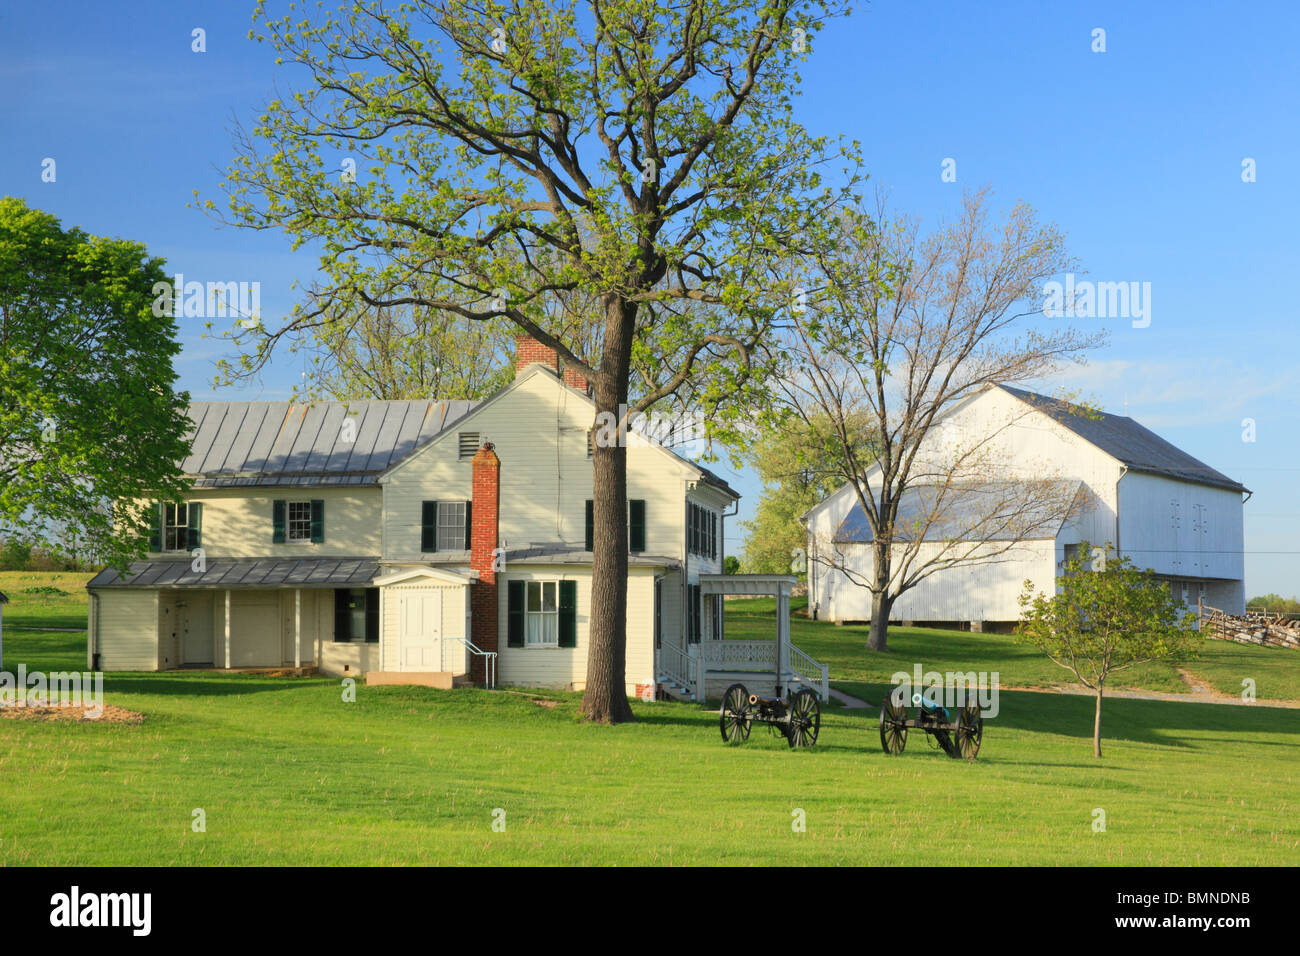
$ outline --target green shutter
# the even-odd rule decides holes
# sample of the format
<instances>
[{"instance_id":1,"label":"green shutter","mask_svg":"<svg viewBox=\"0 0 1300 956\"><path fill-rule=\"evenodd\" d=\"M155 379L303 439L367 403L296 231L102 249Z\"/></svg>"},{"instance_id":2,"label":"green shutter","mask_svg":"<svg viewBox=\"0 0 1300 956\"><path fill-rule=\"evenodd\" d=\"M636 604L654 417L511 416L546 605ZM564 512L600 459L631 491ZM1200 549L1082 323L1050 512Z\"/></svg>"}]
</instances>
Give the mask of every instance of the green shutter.
<instances>
[{"instance_id":1,"label":"green shutter","mask_svg":"<svg viewBox=\"0 0 1300 956\"><path fill-rule=\"evenodd\" d=\"M149 535L149 551L156 553L161 552L162 548L163 507L161 501L156 501L151 504L151 525Z\"/></svg>"},{"instance_id":2,"label":"green shutter","mask_svg":"<svg viewBox=\"0 0 1300 956\"><path fill-rule=\"evenodd\" d=\"M191 550L201 548L202 504L197 502L190 502L187 507L188 524L187 529L187 547Z\"/></svg>"},{"instance_id":3,"label":"green shutter","mask_svg":"<svg viewBox=\"0 0 1300 956\"><path fill-rule=\"evenodd\" d=\"M369 643L377 643L379 639L379 615L380 593L378 588L370 588L365 590L365 640Z\"/></svg>"},{"instance_id":4,"label":"green shutter","mask_svg":"<svg viewBox=\"0 0 1300 956\"><path fill-rule=\"evenodd\" d=\"M468 551L472 549L472 501L465 501L465 525L464 532L465 550Z\"/></svg>"},{"instance_id":5,"label":"green shutter","mask_svg":"<svg viewBox=\"0 0 1300 956\"><path fill-rule=\"evenodd\" d=\"M576 581L562 579L559 583L558 626L559 633L558 640L558 646L571 648L576 647L576 596L577 588Z\"/></svg>"},{"instance_id":6,"label":"green shutter","mask_svg":"<svg viewBox=\"0 0 1300 956\"><path fill-rule=\"evenodd\" d=\"M437 517L438 505L437 501L427 501L422 501L421 522L421 552L433 552L437 550L436 544L437 538Z\"/></svg>"},{"instance_id":7,"label":"green shutter","mask_svg":"<svg viewBox=\"0 0 1300 956\"><path fill-rule=\"evenodd\" d=\"M635 553L644 552L646 548L646 501L638 499L629 501L629 551Z\"/></svg>"},{"instance_id":8,"label":"green shutter","mask_svg":"<svg viewBox=\"0 0 1300 956\"><path fill-rule=\"evenodd\" d=\"M315 499L310 502L310 513L311 517L310 526L310 540L314 543L324 543L324 500Z\"/></svg>"},{"instance_id":9,"label":"green shutter","mask_svg":"<svg viewBox=\"0 0 1300 956\"><path fill-rule=\"evenodd\" d=\"M594 551L594 505L593 500L587 499L585 506L585 550L589 552Z\"/></svg>"},{"instance_id":10,"label":"green shutter","mask_svg":"<svg viewBox=\"0 0 1300 956\"><path fill-rule=\"evenodd\" d=\"M522 581L509 581L507 586L508 596L508 613L507 646L523 648L524 644L525 622L525 591L526 583Z\"/></svg>"},{"instance_id":11,"label":"green shutter","mask_svg":"<svg viewBox=\"0 0 1300 956\"><path fill-rule=\"evenodd\" d=\"M344 588L334 590L335 602L334 625L334 642L349 642L351 638L350 590Z\"/></svg>"},{"instance_id":12,"label":"green shutter","mask_svg":"<svg viewBox=\"0 0 1300 956\"><path fill-rule=\"evenodd\" d=\"M283 500L273 500L273 543L285 543L286 539L286 502Z\"/></svg>"}]
</instances>

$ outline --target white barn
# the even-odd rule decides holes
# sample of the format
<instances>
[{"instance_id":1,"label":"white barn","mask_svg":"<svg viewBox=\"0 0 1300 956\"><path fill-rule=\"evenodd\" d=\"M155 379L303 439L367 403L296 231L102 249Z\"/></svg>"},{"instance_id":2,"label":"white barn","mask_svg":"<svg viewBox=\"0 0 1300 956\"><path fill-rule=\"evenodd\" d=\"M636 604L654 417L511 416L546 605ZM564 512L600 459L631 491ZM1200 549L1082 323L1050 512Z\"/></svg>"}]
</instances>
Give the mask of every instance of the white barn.
<instances>
[{"instance_id":1,"label":"white barn","mask_svg":"<svg viewBox=\"0 0 1300 956\"><path fill-rule=\"evenodd\" d=\"M926 439L931 451L972 436L988 444L1005 464L1005 481L1036 479L1051 475L1077 486L1081 506L1069 520L1040 524L1027 534L986 563L962 564L936 571L900 597L891 611L891 621L941 624L977 629L1004 626L1020 618L1018 599L1026 579L1048 591L1073 548L1085 540L1098 547L1108 542L1121 554L1169 582L1175 593L1193 608L1198 600L1231 613L1244 612L1243 505L1250 493L1244 486L1172 445L1131 418L1081 409L1064 401L1005 386L992 386L952 408ZM870 529L852 487L846 484L802 516L808 537L809 608L817 617L840 622L870 620L871 592L848 578L840 566L862 576L871 568ZM946 547L937 526L921 545L922 552ZM900 524L923 490L909 491L902 500Z\"/></svg>"}]
</instances>

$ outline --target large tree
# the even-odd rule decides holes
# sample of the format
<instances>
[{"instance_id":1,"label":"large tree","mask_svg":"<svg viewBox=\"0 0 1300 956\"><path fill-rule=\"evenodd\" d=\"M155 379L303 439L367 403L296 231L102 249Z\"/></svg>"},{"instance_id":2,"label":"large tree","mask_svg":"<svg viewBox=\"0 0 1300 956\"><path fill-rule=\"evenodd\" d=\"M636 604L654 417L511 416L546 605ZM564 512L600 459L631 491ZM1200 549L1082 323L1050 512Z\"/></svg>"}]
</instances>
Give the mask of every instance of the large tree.
<instances>
[{"instance_id":1,"label":"large tree","mask_svg":"<svg viewBox=\"0 0 1300 956\"><path fill-rule=\"evenodd\" d=\"M153 308L159 284L169 287L161 259L150 257L141 243L90 235L78 228L63 229L56 217L28 207L20 198L0 197L0 537L60 548L121 566L144 552L147 522L143 513L110 505L184 494L177 466L187 453L186 393L175 393L173 359L180 350L173 318Z\"/></svg>"},{"instance_id":2,"label":"large tree","mask_svg":"<svg viewBox=\"0 0 1300 956\"><path fill-rule=\"evenodd\" d=\"M412 3L390 10L368 0L330 12L273 15L259 3L252 37L272 44L305 83L290 97L270 102L252 133L240 134L227 188L234 222L256 229L282 229L318 251L327 287L290 322L313 322L339 295L380 308L412 303L477 319L503 319L549 346L591 382L602 434L618 435L628 418L669 399L700 410L713 436L731 438L766 382L758 347L795 296L774 267L775 258L809 244L855 179L852 153L809 135L793 118L799 65L825 22L848 6L827 0L761 2L516 0L484 3ZM589 720L614 722L631 719L624 683L627 551L625 442L597 442L594 457L594 553L588 669L582 712ZM590 349L548 321L557 295L595 303L601 333ZM241 329L248 369L266 360L267 330ZM823 184L820 168L830 161L849 171L835 190Z\"/></svg>"},{"instance_id":3,"label":"large tree","mask_svg":"<svg viewBox=\"0 0 1300 956\"><path fill-rule=\"evenodd\" d=\"M932 574L962 565L997 562L1013 556L1022 540L1038 537L1087 503L1076 497L1077 485L1045 464L1010 460L999 438L1016 420L1003 421L981 433L943 435L939 425L954 406L991 385L1028 382L1048 374L1104 341L1103 332L1085 332L1043 319L1042 282L1071 265L1059 230L1040 223L1029 206L1017 203L1000 221L992 221L986 192L965 195L959 215L930 233L922 233L916 221L892 217L885 203L843 210L833 241L811 257L807 275L809 306L797 314L785 338L784 371L778 378L784 409L809 424L828 422L832 435L827 447L869 530L870 561L862 563L857 546L837 541L833 532L815 541L809 559L870 591L873 602L868 649L886 651L889 616L896 599Z\"/></svg>"}]
</instances>

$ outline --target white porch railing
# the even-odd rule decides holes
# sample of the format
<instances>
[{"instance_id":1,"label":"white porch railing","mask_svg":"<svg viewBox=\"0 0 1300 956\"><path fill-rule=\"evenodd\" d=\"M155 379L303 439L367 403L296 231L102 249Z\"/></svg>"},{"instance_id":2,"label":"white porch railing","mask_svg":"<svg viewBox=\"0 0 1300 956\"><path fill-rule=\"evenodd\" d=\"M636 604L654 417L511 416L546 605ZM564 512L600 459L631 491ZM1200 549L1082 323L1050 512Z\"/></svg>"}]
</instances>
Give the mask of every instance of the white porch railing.
<instances>
[{"instance_id":1,"label":"white porch railing","mask_svg":"<svg viewBox=\"0 0 1300 956\"><path fill-rule=\"evenodd\" d=\"M828 669L826 664L816 661L794 645L789 644L790 658L789 664L796 680L810 684L818 693L821 700L825 701L829 699L829 690Z\"/></svg>"},{"instance_id":2,"label":"white porch railing","mask_svg":"<svg viewBox=\"0 0 1300 956\"><path fill-rule=\"evenodd\" d=\"M658 651L659 673L698 696L698 691L703 689L698 686L698 660L683 649L667 641L663 641Z\"/></svg>"},{"instance_id":3,"label":"white porch railing","mask_svg":"<svg viewBox=\"0 0 1300 956\"><path fill-rule=\"evenodd\" d=\"M720 641L705 641L698 645L700 657L709 670L737 671L775 672L777 661L777 641L722 640Z\"/></svg>"},{"instance_id":4,"label":"white porch railing","mask_svg":"<svg viewBox=\"0 0 1300 956\"><path fill-rule=\"evenodd\" d=\"M487 689L494 689L496 685L496 676L497 652L488 652L483 650L468 639L456 637L442 637L442 648L443 666L445 671L446 651L446 642L453 642L463 645L468 654L482 656L485 661L485 681Z\"/></svg>"}]
</instances>

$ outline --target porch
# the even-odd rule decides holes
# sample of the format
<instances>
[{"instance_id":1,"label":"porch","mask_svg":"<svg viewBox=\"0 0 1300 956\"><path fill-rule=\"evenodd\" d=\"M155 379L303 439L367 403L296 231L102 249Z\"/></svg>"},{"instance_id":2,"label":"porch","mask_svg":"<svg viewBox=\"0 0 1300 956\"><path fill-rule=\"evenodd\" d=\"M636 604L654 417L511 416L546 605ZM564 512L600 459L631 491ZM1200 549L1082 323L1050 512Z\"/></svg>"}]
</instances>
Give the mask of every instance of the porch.
<instances>
[{"instance_id":1,"label":"porch","mask_svg":"<svg viewBox=\"0 0 1300 956\"><path fill-rule=\"evenodd\" d=\"M789 620L790 593L797 580L792 576L753 574L712 574L699 576L699 600L709 599L718 609L710 620L716 621L698 643L687 643L684 648L664 639L656 652L657 681L673 696L694 700L718 698L731 683L743 682L750 691L777 696L803 688L812 688L823 702L829 698L828 668L791 643ZM776 596L775 640L731 640L725 634L725 595Z\"/></svg>"}]
</instances>

